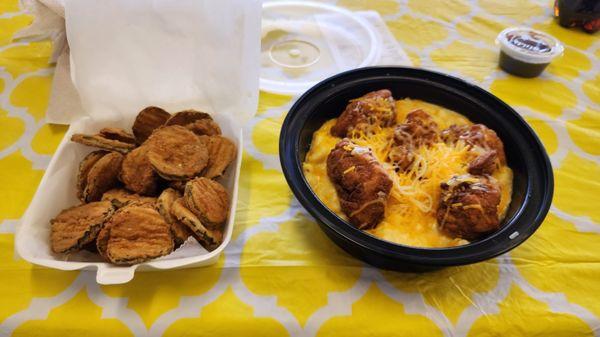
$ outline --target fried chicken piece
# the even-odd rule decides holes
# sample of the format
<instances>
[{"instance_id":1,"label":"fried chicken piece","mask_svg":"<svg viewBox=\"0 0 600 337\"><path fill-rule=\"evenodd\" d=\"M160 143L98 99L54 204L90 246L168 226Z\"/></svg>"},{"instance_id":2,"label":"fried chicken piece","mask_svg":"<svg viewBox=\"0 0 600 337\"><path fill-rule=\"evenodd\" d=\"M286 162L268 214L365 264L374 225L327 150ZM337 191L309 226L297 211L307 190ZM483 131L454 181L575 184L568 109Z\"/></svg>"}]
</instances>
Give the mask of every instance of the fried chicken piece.
<instances>
[{"instance_id":1,"label":"fried chicken piece","mask_svg":"<svg viewBox=\"0 0 600 337\"><path fill-rule=\"evenodd\" d=\"M452 237L473 240L496 230L500 227L500 223L497 209L501 199L499 186L493 178L484 176L474 176L466 173L465 175L455 176L445 183L440 184L442 188L439 207L437 213L437 219L438 225L442 232Z\"/></svg>"},{"instance_id":2,"label":"fried chicken piece","mask_svg":"<svg viewBox=\"0 0 600 337\"><path fill-rule=\"evenodd\" d=\"M396 172L401 171L407 171L411 166L414 161L414 150L411 146L403 145L393 145L390 149L388 156L396 171Z\"/></svg>"},{"instance_id":3,"label":"fried chicken piece","mask_svg":"<svg viewBox=\"0 0 600 337\"><path fill-rule=\"evenodd\" d=\"M142 145L126 155L122 163L121 171L119 177L127 189L141 195L155 195L158 186L159 178L158 176L150 164L147 156L148 150L148 145Z\"/></svg>"},{"instance_id":4,"label":"fried chicken piece","mask_svg":"<svg viewBox=\"0 0 600 337\"><path fill-rule=\"evenodd\" d=\"M158 199L157 204L157 208L159 212L166 222L170 224L175 244L175 247L178 247L189 238L192 234L191 230L185 225L178 221L175 216L173 216L171 212L173 203L182 196L178 191L171 188L166 188L161 194Z\"/></svg>"},{"instance_id":5,"label":"fried chicken piece","mask_svg":"<svg viewBox=\"0 0 600 337\"><path fill-rule=\"evenodd\" d=\"M414 150L421 146L428 146L440 140L439 131L437 124L428 113L420 109L407 113L404 123L397 125L394 131L394 137L393 144L388 156L392 163L400 170L404 171L408 169L414 160Z\"/></svg>"},{"instance_id":6,"label":"fried chicken piece","mask_svg":"<svg viewBox=\"0 0 600 337\"><path fill-rule=\"evenodd\" d=\"M124 156L122 154L115 152L111 152L106 154L95 163L89 171L86 178L86 184L83 193L83 197L86 202L97 201L101 199L103 193L116 186L118 182L118 175L120 171Z\"/></svg>"},{"instance_id":7,"label":"fried chicken piece","mask_svg":"<svg viewBox=\"0 0 600 337\"><path fill-rule=\"evenodd\" d=\"M369 229L375 227L383 218L388 197L392 186L392 182L385 170L376 159L369 148L357 146L348 139L344 139L338 143L330 153L327 159L327 173L335 187L341 203L342 211L346 214L353 225L360 229Z\"/></svg>"},{"instance_id":8,"label":"fried chicken piece","mask_svg":"<svg viewBox=\"0 0 600 337\"><path fill-rule=\"evenodd\" d=\"M226 137L218 136L200 136L201 139L206 139L208 144L209 159L208 164L203 173L203 176L210 179L215 178L222 175L225 170L235 158L236 154L236 147L234 143Z\"/></svg>"},{"instance_id":9,"label":"fried chicken piece","mask_svg":"<svg viewBox=\"0 0 600 337\"><path fill-rule=\"evenodd\" d=\"M353 130L362 130L368 132L369 126L376 125L383 127L387 127L393 125L395 118L395 102L390 91L386 89L371 92L357 99L351 100L343 112L337 120L336 124L331 129L331 135L338 137L346 137L350 135Z\"/></svg>"},{"instance_id":10,"label":"fried chicken piece","mask_svg":"<svg viewBox=\"0 0 600 337\"><path fill-rule=\"evenodd\" d=\"M215 230L221 230L223 225L227 219L229 211L229 197L225 188L219 183L213 180L204 177L200 177L192 180L187 183L185 188L184 197L186 207L193 212L208 229Z\"/></svg>"},{"instance_id":11,"label":"fried chicken piece","mask_svg":"<svg viewBox=\"0 0 600 337\"><path fill-rule=\"evenodd\" d=\"M87 177L89 172L96 162L109 152L104 150L98 150L90 153L81 161L79 167L77 177L77 196L80 201L85 202L84 194L84 190L87 183Z\"/></svg>"},{"instance_id":12,"label":"fried chicken piece","mask_svg":"<svg viewBox=\"0 0 600 337\"><path fill-rule=\"evenodd\" d=\"M400 124L397 128L410 135L413 146L418 147L425 145L430 145L439 141L440 141L439 130L438 125L428 113L420 109L408 113L403 124Z\"/></svg>"},{"instance_id":13,"label":"fried chicken piece","mask_svg":"<svg viewBox=\"0 0 600 337\"><path fill-rule=\"evenodd\" d=\"M171 234L170 227L156 210L151 207L140 205L128 205L118 210L107 222L98 236L97 245L98 251L110 262L121 265L130 265L140 263L155 258L169 254L173 249L173 240Z\"/></svg>"},{"instance_id":14,"label":"fried chicken piece","mask_svg":"<svg viewBox=\"0 0 600 337\"><path fill-rule=\"evenodd\" d=\"M469 173L475 175L490 175L499 167L499 162L496 150L490 150L478 156L472 161L469 163L468 170Z\"/></svg>"},{"instance_id":15,"label":"fried chicken piece","mask_svg":"<svg viewBox=\"0 0 600 337\"><path fill-rule=\"evenodd\" d=\"M475 124L470 126L464 125L453 125L442 131L441 136L443 141L447 143L455 143L461 140L471 147L478 147L486 151L496 151L496 157L501 165L505 164L506 160L503 143L494 131L481 124Z\"/></svg>"},{"instance_id":16,"label":"fried chicken piece","mask_svg":"<svg viewBox=\"0 0 600 337\"><path fill-rule=\"evenodd\" d=\"M51 227L51 233L50 235L52 251L56 253L67 253L79 250L88 243L94 241L104 223L113 215L114 208L110 202L106 201L99 201L72 207L61 211L55 218L50 221Z\"/></svg>"},{"instance_id":17,"label":"fried chicken piece","mask_svg":"<svg viewBox=\"0 0 600 337\"><path fill-rule=\"evenodd\" d=\"M208 163L208 146L199 137L189 130L179 125L164 126L157 130L149 137L148 142L144 145L148 147L147 157L152 168L163 178L169 180L186 180L201 173Z\"/></svg>"},{"instance_id":18,"label":"fried chicken piece","mask_svg":"<svg viewBox=\"0 0 600 337\"><path fill-rule=\"evenodd\" d=\"M129 192L128 190L121 188L115 188L105 192L102 196L101 200L106 201L110 201L116 208L120 208L130 204L147 205L153 207L157 203L157 199L153 197L148 197L142 196L138 194Z\"/></svg>"},{"instance_id":19,"label":"fried chicken piece","mask_svg":"<svg viewBox=\"0 0 600 337\"><path fill-rule=\"evenodd\" d=\"M132 127L132 130L137 143L141 144L151 135L153 131L166 123L171 116L171 114L162 109L158 107L151 106L145 108L138 113Z\"/></svg>"}]
</instances>

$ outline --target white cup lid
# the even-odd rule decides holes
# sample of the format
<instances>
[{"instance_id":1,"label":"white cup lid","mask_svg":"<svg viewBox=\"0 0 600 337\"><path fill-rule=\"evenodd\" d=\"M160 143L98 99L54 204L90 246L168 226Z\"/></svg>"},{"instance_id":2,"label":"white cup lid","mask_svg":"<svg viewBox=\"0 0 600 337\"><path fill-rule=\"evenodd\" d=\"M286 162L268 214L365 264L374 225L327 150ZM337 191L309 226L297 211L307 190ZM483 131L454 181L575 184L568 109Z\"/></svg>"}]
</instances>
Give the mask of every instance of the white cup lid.
<instances>
[{"instance_id":1,"label":"white cup lid","mask_svg":"<svg viewBox=\"0 0 600 337\"><path fill-rule=\"evenodd\" d=\"M549 34L526 27L512 27L504 30L499 34L496 40L500 45L502 51L511 57L523 62L536 64L549 63L556 57L562 55L564 48L561 42Z\"/></svg>"},{"instance_id":2,"label":"white cup lid","mask_svg":"<svg viewBox=\"0 0 600 337\"><path fill-rule=\"evenodd\" d=\"M381 54L381 43L375 29L368 21L349 11L335 6L306 1L279 1L263 3L262 22L260 89L271 92L285 94L299 94L326 78L343 71L376 64Z\"/></svg>"}]
</instances>

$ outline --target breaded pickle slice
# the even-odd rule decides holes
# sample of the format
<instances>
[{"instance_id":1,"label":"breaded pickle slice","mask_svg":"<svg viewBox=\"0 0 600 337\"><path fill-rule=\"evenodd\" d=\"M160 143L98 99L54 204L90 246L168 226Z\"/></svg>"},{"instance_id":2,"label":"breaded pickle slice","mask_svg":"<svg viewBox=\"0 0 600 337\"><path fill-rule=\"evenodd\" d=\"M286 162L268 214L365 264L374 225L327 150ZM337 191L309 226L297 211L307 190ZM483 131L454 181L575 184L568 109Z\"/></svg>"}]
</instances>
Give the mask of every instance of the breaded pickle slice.
<instances>
[{"instance_id":1,"label":"breaded pickle slice","mask_svg":"<svg viewBox=\"0 0 600 337\"><path fill-rule=\"evenodd\" d=\"M221 184L215 181L203 177L199 177L189 181L186 185L184 195L185 204L189 210L195 214L205 226L211 229L216 229L220 230L227 218L229 210L229 197L227 192Z\"/></svg>"},{"instance_id":2,"label":"breaded pickle slice","mask_svg":"<svg viewBox=\"0 0 600 337\"><path fill-rule=\"evenodd\" d=\"M216 249L222 241L222 232L218 231L213 231L206 228L194 213L189 210L185 205L183 198L179 198L172 204L171 213L175 218L187 226L193 232L195 237L201 245L209 251Z\"/></svg>"},{"instance_id":3,"label":"breaded pickle slice","mask_svg":"<svg viewBox=\"0 0 600 337\"><path fill-rule=\"evenodd\" d=\"M176 218L170 213L173 202L181 197L181 194L177 191L171 188L166 188L160 195L157 200L157 208L159 212L168 223L172 223L176 221Z\"/></svg>"},{"instance_id":4,"label":"breaded pickle slice","mask_svg":"<svg viewBox=\"0 0 600 337\"><path fill-rule=\"evenodd\" d=\"M158 107L151 106L145 108L139 112L136 118L132 127L132 130L137 143L141 144L151 135L154 130L163 125L171 116L168 112Z\"/></svg>"},{"instance_id":5,"label":"breaded pickle slice","mask_svg":"<svg viewBox=\"0 0 600 337\"><path fill-rule=\"evenodd\" d=\"M191 109L178 112L174 114L166 121L165 125L167 126L176 125L185 126L199 120L207 119L208 120L212 120L212 117L207 113L198 111Z\"/></svg>"},{"instance_id":6,"label":"breaded pickle slice","mask_svg":"<svg viewBox=\"0 0 600 337\"><path fill-rule=\"evenodd\" d=\"M135 144L128 143L113 139L106 138L105 136L98 134L94 135L78 134L72 134L71 141L85 145L102 149L110 151L116 151L122 153L127 153L135 148Z\"/></svg>"},{"instance_id":7,"label":"breaded pickle slice","mask_svg":"<svg viewBox=\"0 0 600 337\"><path fill-rule=\"evenodd\" d=\"M173 236L174 243L176 248L182 245L188 238L194 234L186 225L179 221L174 221L176 222L171 223L171 232Z\"/></svg>"},{"instance_id":8,"label":"breaded pickle slice","mask_svg":"<svg viewBox=\"0 0 600 337\"><path fill-rule=\"evenodd\" d=\"M211 119L201 119L189 124L185 125L186 128L198 135L216 136L221 134L221 130L219 126L216 122Z\"/></svg>"},{"instance_id":9,"label":"breaded pickle slice","mask_svg":"<svg viewBox=\"0 0 600 337\"><path fill-rule=\"evenodd\" d=\"M153 169L147 157L148 149L147 145L142 145L126 155L123 161L119 177L127 189L141 195L155 195L157 191L159 177Z\"/></svg>"},{"instance_id":10,"label":"breaded pickle slice","mask_svg":"<svg viewBox=\"0 0 600 337\"><path fill-rule=\"evenodd\" d=\"M109 152L104 150L98 150L89 153L80 163L77 176L77 196L80 201L85 202L84 194L84 190L87 183L87 176L90 170L97 161Z\"/></svg>"},{"instance_id":11,"label":"breaded pickle slice","mask_svg":"<svg viewBox=\"0 0 600 337\"><path fill-rule=\"evenodd\" d=\"M129 204L137 204L141 205L143 204L148 205L154 207L156 203L157 199L153 197L147 197L134 193L122 188L115 188L105 192L102 196L102 200L110 201L116 208L120 208L125 206Z\"/></svg>"},{"instance_id":12,"label":"breaded pickle slice","mask_svg":"<svg viewBox=\"0 0 600 337\"><path fill-rule=\"evenodd\" d=\"M126 143L132 144L136 144L135 137L130 133L121 128L113 127L106 127L99 130L99 135L100 135L108 139L117 140Z\"/></svg>"},{"instance_id":13,"label":"breaded pickle slice","mask_svg":"<svg viewBox=\"0 0 600 337\"><path fill-rule=\"evenodd\" d=\"M103 193L114 187L118 184L118 175L121 169L121 165L124 157L122 154L115 152L110 152L98 160L89 171L86 178L86 184L83 192L83 196L86 202L97 201L101 199Z\"/></svg>"},{"instance_id":14,"label":"breaded pickle slice","mask_svg":"<svg viewBox=\"0 0 600 337\"><path fill-rule=\"evenodd\" d=\"M144 205L127 205L116 212L110 219L102 230L98 238L97 246L100 253L111 262L120 265L130 265L140 263L155 258L169 254L173 249L173 240L171 234L170 227L162 217L154 208Z\"/></svg>"},{"instance_id":15,"label":"breaded pickle slice","mask_svg":"<svg viewBox=\"0 0 600 337\"><path fill-rule=\"evenodd\" d=\"M173 181L170 181L169 183L169 187L174 189L181 193L183 193L185 189L185 186L188 180L177 180Z\"/></svg>"},{"instance_id":16,"label":"breaded pickle slice","mask_svg":"<svg viewBox=\"0 0 600 337\"><path fill-rule=\"evenodd\" d=\"M85 245L95 239L104 223L111 217L114 211L113 205L107 201L99 201L72 207L61 211L55 218L50 221L51 227L51 247L53 252L58 253L68 253L79 250Z\"/></svg>"},{"instance_id":17,"label":"breaded pickle slice","mask_svg":"<svg viewBox=\"0 0 600 337\"><path fill-rule=\"evenodd\" d=\"M236 147L234 143L226 137L218 136L210 136L208 140L209 162L203 174L204 177L212 179L222 175L231 162L235 159L236 153Z\"/></svg>"},{"instance_id":18,"label":"breaded pickle slice","mask_svg":"<svg viewBox=\"0 0 600 337\"><path fill-rule=\"evenodd\" d=\"M163 178L169 180L186 180L201 173L208 163L208 150L206 145L192 132L181 126L175 125L160 128L154 132L148 141L148 159L153 169Z\"/></svg>"},{"instance_id":19,"label":"breaded pickle slice","mask_svg":"<svg viewBox=\"0 0 600 337\"><path fill-rule=\"evenodd\" d=\"M159 212L167 222L171 225L171 229L176 248L184 242L193 234L190 229L175 218L171 213L172 204L181 197L181 193L171 188L167 188L162 192L157 201L157 208Z\"/></svg>"},{"instance_id":20,"label":"breaded pickle slice","mask_svg":"<svg viewBox=\"0 0 600 337\"><path fill-rule=\"evenodd\" d=\"M208 113L206 113L194 110L185 110L174 114L165 124L166 126L173 125L179 125L185 127L198 135L217 135L221 134L221 130L219 126Z\"/></svg>"}]
</instances>

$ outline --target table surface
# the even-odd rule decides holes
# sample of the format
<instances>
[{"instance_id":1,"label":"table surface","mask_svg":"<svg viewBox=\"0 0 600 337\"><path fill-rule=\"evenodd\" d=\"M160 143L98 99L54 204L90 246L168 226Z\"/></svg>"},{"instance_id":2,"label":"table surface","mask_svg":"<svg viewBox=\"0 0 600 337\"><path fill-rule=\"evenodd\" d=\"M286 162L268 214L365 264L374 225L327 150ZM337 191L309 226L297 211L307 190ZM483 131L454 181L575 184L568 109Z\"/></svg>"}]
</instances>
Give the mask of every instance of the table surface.
<instances>
[{"instance_id":1,"label":"table surface","mask_svg":"<svg viewBox=\"0 0 600 337\"><path fill-rule=\"evenodd\" d=\"M560 28L551 17L550 1L514 0L432 1L340 0L338 4L354 10L373 9L379 11L416 66L440 70L472 81L496 94L521 113L543 141L554 167L556 187L552 208L541 228L525 243L508 254L486 262L424 274L404 274L373 269L353 259L330 242L292 196L282 174L277 154L279 127L294 98L261 92L258 113L247 126L234 238L217 264L206 268L137 274L131 283L117 286L97 286L93 272L64 272L37 267L16 258L14 251L14 230L33 195L51 157L67 128L44 122L54 68L47 64L51 51L51 42L11 43L12 34L33 20L21 12L16 0L0 0L0 335L34 336L181 335L335 336L339 335L516 336L520 335L577 336L600 335L600 98L600 36ZM535 79L519 79L498 70L495 36L503 27L526 25L551 33L566 44L565 55L551 64L543 75Z\"/></svg>"}]
</instances>

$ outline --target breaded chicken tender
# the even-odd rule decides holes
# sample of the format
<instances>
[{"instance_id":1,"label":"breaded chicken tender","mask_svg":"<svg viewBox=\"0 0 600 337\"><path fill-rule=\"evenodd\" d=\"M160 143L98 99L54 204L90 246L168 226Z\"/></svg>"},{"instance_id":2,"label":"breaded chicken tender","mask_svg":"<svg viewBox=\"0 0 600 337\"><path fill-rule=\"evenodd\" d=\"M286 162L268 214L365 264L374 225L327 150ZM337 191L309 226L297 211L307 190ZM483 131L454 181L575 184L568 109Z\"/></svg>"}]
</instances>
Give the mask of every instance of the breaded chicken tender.
<instances>
[{"instance_id":1,"label":"breaded chicken tender","mask_svg":"<svg viewBox=\"0 0 600 337\"><path fill-rule=\"evenodd\" d=\"M338 119L336 123L331 129L331 134L341 138L349 136L353 131L362 130L368 133L370 126L375 125L386 127L393 125L395 118L395 102L390 91L386 89L371 92L359 98L350 101L350 102Z\"/></svg>"},{"instance_id":2,"label":"breaded chicken tender","mask_svg":"<svg viewBox=\"0 0 600 337\"><path fill-rule=\"evenodd\" d=\"M392 185L392 181L382 166L374 156L369 148L357 146L345 138L338 143L330 153L327 159L327 173L335 187L341 203L342 211L346 214L353 225L360 229L369 229L375 227L383 218L386 204Z\"/></svg>"}]
</instances>

